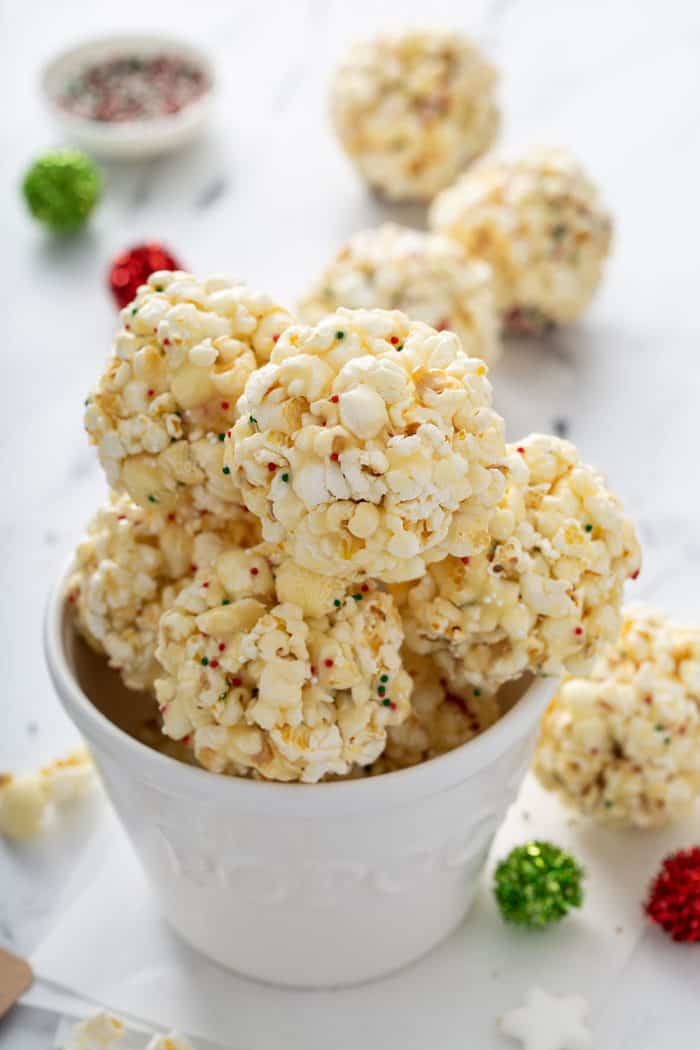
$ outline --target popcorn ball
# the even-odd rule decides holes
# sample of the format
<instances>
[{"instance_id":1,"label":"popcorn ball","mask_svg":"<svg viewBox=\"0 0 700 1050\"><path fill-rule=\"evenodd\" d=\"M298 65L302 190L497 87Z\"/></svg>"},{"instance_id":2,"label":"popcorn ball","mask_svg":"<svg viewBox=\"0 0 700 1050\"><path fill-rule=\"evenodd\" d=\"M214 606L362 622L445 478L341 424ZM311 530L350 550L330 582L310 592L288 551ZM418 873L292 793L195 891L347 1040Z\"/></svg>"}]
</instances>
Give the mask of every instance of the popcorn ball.
<instances>
[{"instance_id":1,"label":"popcorn ball","mask_svg":"<svg viewBox=\"0 0 700 1050\"><path fill-rule=\"evenodd\" d=\"M469 686L452 691L432 658L404 651L404 665L413 680L410 715L403 723L388 728L386 748L371 772L388 772L409 767L445 753L467 742L487 729L498 720L502 712L498 696Z\"/></svg>"},{"instance_id":2,"label":"popcorn ball","mask_svg":"<svg viewBox=\"0 0 700 1050\"><path fill-rule=\"evenodd\" d=\"M571 322L586 309L600 281L603 263L609 252L612 233L612 219L599 200L598 192L577 161L564 150L532 149L516 162L486 163L467 173L435 199L429 215L432 228L458 241L471 256L485 260L492 267L496 302L507 331L537 333L549 325Z\"/></svg>"},{"instance_id":3,"label":"popcorn ball","mask_svg":"<svg viewBox=\"0 0 700 1050\"><path fill-rule=\"evenodd\" d=\"M625 611L619 639L599 654L590 677L566 678L544 717L534 765L535 773L546 788L556 791L565 803L601 822L642 827L659 826L686 815L700 792L700 628L674 624L654 610L633 606Z\"/></svg>"},{"instance_id":4,"label":"popcorn ball","mask_svg":"<svg viewBox=\"0 0 700 1050\"><path fill-rule=\"evenodd\" d=\"M219 530L233 542L253 544L259 540L259 529L255 520L243 509L233 510L225 523L209 515L179 519L173 511L166 515L157 509L146 510L136 504L126 495L115 495L108 504L97 512L76 552L75 569L68 582L67 593L78 630L94 649L107 656L110 665L119 671L126 686L135 690L150 690L159 671L155 657L158 623L163 610L171 604L177 592L192 575L198 556L198 549L208 543L209 529Z\"/></svg>"},{"instance_id":5,"label":"popcorn ball","mask_svg":"<svg viewBox=\"0 0 700 1050\"><path fill-rule=\"evenodd\" d=\"M407 646L419 652L431 652L453 688L466 683L491 689L528 671L555 676L566 670L585 674L600 644L616 637L624 580L638 574L640 553L634 528L599 474L579 461L575 446L564 440L535 434L509 450L521 469L512 466L506 493L490 522L490 545L468 557L450 557L430 567L426 575L408 591L404 613Z\"/></svg>"},{"instance_id":6,"label":"popcorn ball","mask_svg":"<svg viewBox=\"0 0 700 1050\"><path fill-rule=\"evenodd\" d=\"M261 520L264 540L280 545L299 565L318 573L350 579L369 575L388 582L421 576L427 562L451 553L468 554L487 541L488 515L505 491L503 421L491 408L491 390L483 361L467 357L454 333L438 332L395 311L340 309L314 327L292 326L280 338L267 363L251 376L239 404L240 417L226 443L225 460L248 508Z\"/></svg>"},{"instance_id":7,"label":"popcorn ball","mask_svg":"<svg viewBox=\"0 0 700 1050\"><path fill-rule=\"evenodd\" d=\"M355 43L335 75L331 91L331 115L340 143L363 177L386 197L395 200L429 200L494 141L499 125L499 114L495 98L496 72L473 43L459 33L438 29L381 36Z\"/></svg>"},{"instance_id":8,"label":"popcorn ball","mask_svg":"<svg viewBox=\"0 0 700 1050\"><path fill-rule=\"evenodd\" d=\"M387 225L357 233L330 263L299 305L300 318L314 325L339 307L397 309L439 331L449 329L457 334L467 354L492 363L499 357L499 336L489 268L478 260L469 260L459 245L439 235L425 233L392 224Z\"/></svg>"},{"instance_id":9,"label":"popcorn ball","mask_svg":"<svg viewBox=\"0 0 700 1050\"><path fill-rule=\"evenodd\" d=\"M0 834L15 840L27 840L38 834L43 825L47 810L53 804L60 806L81 800L95 784L94 768L87 748L81 746L66 756L55 760L38 771L17 776L10 773L0 773Z\"/></svg>"},{"instance_id":10,"label":"popcorn ball","mask_svg":"<svg viewBox=\"0 0 700 1050\"><path fill-rule=\"evenodd\" d=\"M387 729L408 717L411 680L401 666L400 651L403 635L400 619L390 596L366 581L349 589L345 583L304 570L289 560L279 564L266 546L245 550L235 547L223 548L180 594L161 620L157 656L166 672L155 684L166 735L190 742L198 762L212 771L243 775L253 772L270 780L315 782L328 773L344 774L354 765L372 764L385 747Z\"/></svg>"},{"instance_id":11,"label":"popcorn ball","mask_svg":"<svg viewBox=\"0 0 700 1050\"><path fill-rule=\"evenodd\" d=\"M186 505L223 513L240 500L223 462L223 440L235 417L235 404L252 372L267 360L277 339L292 319L268 297L228 278L215 276L201 281L185 272L161 271L151 274L132 303L121 311L122 327L117 336L113 353L98 385L86 400L85 427L97 450L111 488L127 492L138 505L167 510Z\"/></svg>"}]
</instances>

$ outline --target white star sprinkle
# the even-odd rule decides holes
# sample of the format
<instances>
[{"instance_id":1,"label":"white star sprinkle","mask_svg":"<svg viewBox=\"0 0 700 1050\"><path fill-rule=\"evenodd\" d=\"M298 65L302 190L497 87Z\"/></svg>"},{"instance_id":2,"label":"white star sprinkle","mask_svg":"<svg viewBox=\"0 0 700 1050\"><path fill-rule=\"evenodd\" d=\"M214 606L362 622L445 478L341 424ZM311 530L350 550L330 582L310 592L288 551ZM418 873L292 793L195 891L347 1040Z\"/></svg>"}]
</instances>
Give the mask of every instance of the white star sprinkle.
<instances>
[{"instance_id":1,"label":"white star sprinkle","mask_svg":"<svg viewBox=\"0 0 700 1050\"><path fill-rule=\"evenodd\" d=\"M538 988L532 988L527 994L526 1005L505 1014L499 1021L499 1027L504 1034L519 1040L525 1050L592 1050L592 1036L585 1022L589 1006L582 996L568 996L557 998Z\"/></svg>"}]
</instances>

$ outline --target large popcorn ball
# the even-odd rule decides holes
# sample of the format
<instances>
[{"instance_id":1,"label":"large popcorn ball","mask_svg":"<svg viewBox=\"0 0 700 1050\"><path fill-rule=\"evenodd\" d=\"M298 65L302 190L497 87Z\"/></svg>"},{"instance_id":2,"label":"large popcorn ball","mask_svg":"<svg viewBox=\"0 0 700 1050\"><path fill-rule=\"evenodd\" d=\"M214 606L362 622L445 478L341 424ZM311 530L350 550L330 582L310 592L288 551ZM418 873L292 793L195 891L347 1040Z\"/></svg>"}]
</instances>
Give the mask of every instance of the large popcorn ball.
<instances>
[{"instance_id":1,"label":"large popcorn ball","mask_svg":"<svg viewBox=\"0 0 700 1050\"><path fill-rule=\"evenodd\" d=\"M450 557L430 567L424 578L409 590L403 615L408 646L420 652L431 652L453 687L463 682L491 689L528 671L556 675L565 670L585 674L600 644L616 637L624 580L638 574L640 554L634 528L599 474L580 462L574 445L556 438L535 434L509 450L520 459L522 469L511 468L508 488L490 523L491 544L484 550L463 558Z\"/></svg>"},{"instance_id":2,"label":"large popcorn ball","mask_svg":"<svg viewBox=\"0 0 700 1050\"><path fill-rule=\"evenodd\" d=\"M240 499L223 465L223 439L234 420L236 402L253 370L268 360L271 349L291 318L268 297L228 278L214 276L201 281L187 273L162 271L153 273L131 304L121 311L122 326L116 338L114 352L99 383L86 401L85 424L112 488L126 491L141 506L157 505L165 510L188 504L220 513Z\"/></svg>"},{"instance_id":3,"label":"large popcorn ball","mask_svg":"<svg viewBox=\"0 0 700 1050\"><path fill-rule=\"evenodd\" d=\"M452 690L431 657L418 655L409 651L404 653L404 665L413 680L413 690L411 696L411 712L405 721L388 729L386 749L371 772L388 772L412 766L447 752L469 741L495 723L502 713L498 695L468 686Z\"/></svg>"},{"instance_id":4,"label":"large popcorn ball","mask_svg":"<svg viewBox=\"0 0 700 1050\"><path fill-rule=\"evenodd\" d=\"M532 149L515 162L486 163L467 173L435 199L430 212L431 227L459 242L471 256L487 261L492 266L496 301L506 330L535 333L553 323L570 323L586 309L600 281L603 263L609 252L612 232L611 218L599 200L598 192L577 161L564 150Z\"/></svg>"},{"instance_id":5,"label":"large popcorn ball","mask_svg":"<svg viewBox=\"0 0 700 1050\"><path fill-rule=\"evenodd\" d=\"M440 330L450 329L458 335L467 354L493 363L499 355L499 336L489 268L478 260L469 260L458 244L439 235L425 233L392 224L386 224L380 227L356 233L330 263L299 305L300 317L313 325L340 307L397 309Z\"/></svg>"},{"instance_id":6,"label":"large popcorn ball","mask_svg":"<svg viewBox=\"0 0 700 1050\"><path fill-rule=\"evenodd\" d=\"M327 773L344 774L355 764L362 766L372 763L385 747L387 727L408 717L411 680L401 666L400 651L403 635L400 619L390 596L366 581L349 590L346 583L306 571L288 560L278 566L265 546L248 550L233 547L223 551L205 572L201 570L162 617L157 655L166 672L155 684L166 735L190 742L198 761L210 770L242 775L252 772L271 780L316 782Z\"/></svg>"},{"instance_id":7,"label":"large popcorn ball","mask_svg":"<svg viewBox=\"0 0 700 1050\"><path fill-rule=\"evenodd\" d=\"M239 404L240 418L226 447L226 461L249 509L261 519L264 539L279 544L301 566L323 574L350 579L365 575L389 581L420 577L427 562L451 553L467 554L486 541L488 515L504 491L503 420L490 408L491 390L483 361L467 357L454 333L438 332L397 312L341 309L314 327L292 326L279 340L268 363L251 376Z\"/></svg>"},{"instance_id":8,"label":"large popcorn ball","mask_svg":"<svg viewBox=\"0 0 700 1050\"><path fill-rule=\"evenodd\" d=\"M155 659L158 624L162 611L171 604L177 592L191 576L198 557L198 549L206 546L212 528L231 542L254 544L259 538L259 528L255 519L244 510L232 510L227 522L223 523L208 515L179 519L173 511L166 515L158 510L141 508L126 495L117 495L97 512L76 552L74 570L68 582L67 594L78 630L97 651L106 655L111 666L118 669L128 689L149 690L160 670Z\"/></svg>"},{"instance_id":9,"label":"large popcorn ball","mask_svg":"<svg viewBox=\"0 0 700 1050\"><path fill-rule=\"evenodd\" d=\"M599 821L643 827L658 826L686 815L700 792L700 628L676 625L654 610L634 606L625 611L620 639L600 654L589 678L567 678L544 717L534 768L544 787L556 791L564 802Z\"/></svg>"},{"instance_id":10,"label":"large popcorn ball","mask_svg":"<svg viewBox=\"0 0 700 1050\"><path fill-rule=\"evenodd\" d=\"M354 44L335 75L331 92L331 116L341 144L367 182L390 199L429 200L494 141L500 121L494 93L497 74L474 44L460 33L437 29L380 36Z\"/></svg>"}]
</instances>

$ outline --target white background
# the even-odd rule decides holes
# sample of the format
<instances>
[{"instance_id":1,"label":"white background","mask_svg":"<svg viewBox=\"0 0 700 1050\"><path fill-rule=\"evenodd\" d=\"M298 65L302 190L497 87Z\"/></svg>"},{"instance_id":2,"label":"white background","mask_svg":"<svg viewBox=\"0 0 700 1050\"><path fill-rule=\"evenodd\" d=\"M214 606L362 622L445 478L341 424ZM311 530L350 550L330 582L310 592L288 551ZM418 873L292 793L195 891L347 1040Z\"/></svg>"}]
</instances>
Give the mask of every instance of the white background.
<instances>
[{"instance_id":1,"label":"white background","mask_svg":"<svg viewBox=\"0 0 700 1050\"><path fill-rule=\"evenodd\" d=\"M382 26L431 21L467 28L483 43L502 70L503 146L508 150L535 141L573 146L600 183L616 221L616 246L601 294L585 321L540 345L512 344L493 375L497 406L506 415L511 439L564 418L584 457L604 469L638 523L645 548L645 568L632 595L657 600L670 610L700 620L700 505L697 450L700 440L699 212L700 160L700 7L693 2L495 0L408 2L228 2L13 2L0 4L1 143L0 250L2 305L0 396L0 634L2 678L0 768L23 769L53 756L75 738L54 700L40 653L40 626L45 592L104 490L96 459L81 430L82 401L107 355L116 319L104 278L113 253L147 237L164 241L197 273L227 269L290 303L349 233L390 215L360 185L334 141L326 120L326 87L330 71L350 38ZM159 29L188 36L211 50L221 78L217 113L206 138L184 154L150 163L107 166L105 198L85 235L56 243L31 223L16 189L25 165L45 148L61 144L42 109L37 86L41 63L60 47L111 29ZM666 1042L697 1050L700 1013L697 1003L700 952L676 947L645 938L614 996L608 1050L654 1050ZM47 927L73 859L69 834L59 857L45 845L22 851L0 846L0 942L28 952ZM21 1050L47 1045L41 1016L25 1009L0 1031L2 1048ZM391 217L420 224L421 212L395 207ZM393 1050L390 1033L382 1033L382 1045ZM469 1046L468 1031L454 1046Z\"/></svg>"}]
</instances>

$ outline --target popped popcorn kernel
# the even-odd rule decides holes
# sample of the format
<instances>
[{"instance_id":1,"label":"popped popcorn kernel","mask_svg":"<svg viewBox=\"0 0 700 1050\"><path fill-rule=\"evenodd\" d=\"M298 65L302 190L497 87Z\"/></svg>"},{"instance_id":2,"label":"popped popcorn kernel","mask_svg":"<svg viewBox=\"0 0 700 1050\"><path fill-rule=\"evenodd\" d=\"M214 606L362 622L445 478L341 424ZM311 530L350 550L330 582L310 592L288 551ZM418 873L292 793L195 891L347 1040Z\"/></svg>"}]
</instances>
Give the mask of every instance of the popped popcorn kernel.
<instances>
[{"instance_id":1,"label":"popped popcorn kernel","mask_svg":"<svg viewBox=\"0 0 700 1050\"><path fill-rule=\"evenodd\" d=\"M90 755L86 747L80 746L63 758L57 759L37 772L16 776L10 773L0 773L0 834L18 841L27 840L37 835L42 829L47 811L51 805L63 806L82 799L95 785L94 769Z\"/></svg>"},{"instance_id":2,"label":"popped popcorn kernel","mask_svg":"<svg viewBox=\"0 0 700 1050\"><path fill-rule=\"evenodd\" d=\"M121 1042L126 1032L125 1026L121 1019L107 1012L101 1012L79 1022L72 1030L67 1043L64 1046L64 1050L107 1050Z\"/></svg>"},{"instance_id":3,"label":"popped popcorn kernel","mask_svg":"<svg viewBox=\"0 0 700 1050\"><path fill-rule=\"evenodd\" d=\"M411 683L401 664L400 652L403 636L400 619L390 596L367 582L352 587L280 561L280 553L263 545L245 552L248 572L237 550L224 550L203 570L199 570L161 618L156 655L164 670L155 687L166 736L190 742L197 761L210 770L238 775L254 774L272 780L316 782L328 773L345 774L353 766L373 763L385 746L388 727L408 718ZM236 571L230 572L231 559L237 562Z\"/></svg>"},{"instance_id":4,"label":"popped popcorn kernel","mask_svg":"<svg viewBox=\"0 0 700 1050\"><path fill-rule=\"evenodd\" d=\"M533 769L544 788L555 791L566 804L599 822L647 828L661 826L688 814L700 793L700 627L675 624L658 611L636 605L625 610L619 638L599 653L589 677L566 677L544 717Z\"/></svg>"},{"instance_id":5,"label":"popped popcorn kernel","mask_svg":"<svg viewBox=\"0 0 700 1050\"><path fill-rule=\"evenodd\" d=\"M467 357L454 333L437 331L396 311L339 309L315 326L292 326L281 337L266 364L251 376L239 403L239 418L226 442L225 461L248 509L261 520L264 540L277 545L302 568L344 580L366 576L388 581L416 578L424 572L426 563L452 553L468 554L486 542L489 513L504 493L505 479L503 421L491 407L491 389L482 360Z\"/></svg>"},{"instance_id":6,"label":"popped popcorn kernel","mask_svg":"<svg viewBox=\"0 0 700 1050\"><path fill-rule=\"evenodd\" d=\"M458 32L437 28L382 35L354 43L334 77L331 89L331 117L341 145L366 181L391 200L428 200L492 144L501 121L495 98L496 72L473 42Z\"/></svg>"},{"instance_id":7,"label":"popped popcorn kernel","mask_svg":"<svg viewBox=\"0 0 700 1050\"><path fill-rule=\"evenodd\" d=\"M308 323L315 324L340 307L397 309L437 330L451 330L458 336L466 354L493 364L500 355L498 324L488 266L477 260L471 260L457 243L441 236L388 223L379 227L356 233L328 265L299 304L299 316Z\"/></svg>"},{"instance_id":8,"label":"popped popcorn kernel","mask_svg":"<svg viewBox=\"0 0 700 1050\"><path fill-rule=\"evenodd\" d=\"M490 544L468 557L450 557L429 567L426 576L407 591L403 612L408 648L431 653L452 687L465 683L492 689L527 672L556 676L564 670L586 674L599 646L614 639L618 629L624 581L638 571L640 552L633 526L598 473L580 462L575 447L565 440L535 434L508 448L512 465L506 492L490 521Z\"/></svg>"},{"instance_id":9,"label":"popped popcorn kernel","mask_svg":"<svg viewBox=\"0 0 700 1050\"><path fill-rule=\"evenodd\" d=\"M599 200L598 191L575 158L562 149L532 148L514 162L484 162L441 193L433 203L429 215L431 228L459 242L471 257L485 260L492 269L495 300L507 331L537 333L552 324L571 323L586 309L600 282L603 265L611 247L612 219Z\"/></svg>"},{"instance_id":10,"label":"popped popcorn kernel","mask_svg":"<svg viewBox=\"0 0 700 1050\"><path fill-rule=\"evenodd\" d=\"M213 515L177 514L141 508L125 494L113 494L109 503L98 511L88 526L86 536L76 550L74 570L68 581L66 594L76 627L92 647L107 656L110 665L119 671L126 687L136 690L150 690L159 671L155 656L158 623L163 610L171 604L177 592L192 575L192 566L197 560L197 548L205 544L208 533L219 531L241 545L256 543L260 537L257 522L243 509L231 508L225 522Z\"/></svg>"},{"instance_id":11,"label":"popped popcorn kernel","mask_svg":"<svg viewBox=\"0 0 700 1050\"><path fill-rule=\"evenodd\" d=\"M96 447L111 488L128 493L139 506L167 511L194 505L197 509L223 513L240 502L240 497L223 468L223 438L235 419L235 404L252 372L267 360L278 336L292 322L289 314L269 297L225 277L208 278L202 281L186 273L161 271L151 275L147 283L141 286L134 301L121 311L122 326L116 338L113 353L99 382L86 401L85 428Z\"/></svg>"}]
</instances>

